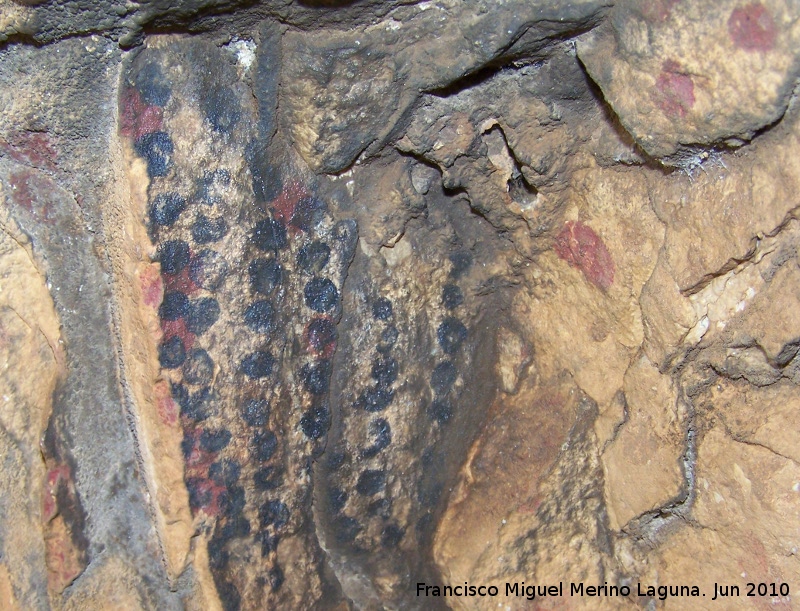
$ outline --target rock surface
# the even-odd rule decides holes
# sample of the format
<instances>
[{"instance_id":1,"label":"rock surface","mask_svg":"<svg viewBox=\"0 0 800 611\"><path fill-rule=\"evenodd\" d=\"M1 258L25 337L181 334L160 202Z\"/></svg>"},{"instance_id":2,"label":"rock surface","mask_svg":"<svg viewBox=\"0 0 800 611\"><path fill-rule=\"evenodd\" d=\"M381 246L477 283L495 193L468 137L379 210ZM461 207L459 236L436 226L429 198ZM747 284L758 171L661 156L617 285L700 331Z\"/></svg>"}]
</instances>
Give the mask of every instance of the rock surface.
<instances>
[{"instance_id":1,"label":"rock surface","mask_svg":"<svg viewBox=\"0 0 800 611\"><path fill-rule=\"evenodd\" d=\"M800 318L799 117L793 93L798 70L796 8L788 2L453 2L233 2L141 3L0 0L0 380L0 607L12 609L460 609L791 608L798 581ZM420 593L418 586L462 586L498 587L496 596ZM522 585L565 585L559 593L527 595ZM600 596L574 594L578 584L613 587ZM729 599L713 601L716 585L739 586ZM747 582L767 584L769 595L747 597Z\"/></svg>"}]
</instances>

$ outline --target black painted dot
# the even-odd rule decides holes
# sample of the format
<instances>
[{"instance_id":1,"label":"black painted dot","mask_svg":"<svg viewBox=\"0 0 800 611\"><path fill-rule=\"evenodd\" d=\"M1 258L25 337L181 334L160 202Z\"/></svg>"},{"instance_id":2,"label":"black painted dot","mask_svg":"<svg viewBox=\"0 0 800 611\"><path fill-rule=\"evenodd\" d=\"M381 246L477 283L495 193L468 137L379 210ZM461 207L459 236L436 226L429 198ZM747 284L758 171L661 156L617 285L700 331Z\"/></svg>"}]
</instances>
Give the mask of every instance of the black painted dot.
<instances>
[{"instance_id":1,"label":"black painted dot","mask_svg":"<svg viewBox=\"0 0 800 611\"><path fill-rule=\"evenodd\" d=\"M221 510L223 514L229 517L240 517L244 510L246 502L245 492L242 487L231 484L223 484L228 487L218 498Z\"/></svg>"},{"instance_id":2,"label":"black painted dot","mask_svg":"<svg viewBox=\"0 0 800 611\"><path fill-rule=\"evenodd\" d=\"M392 503L390 499L384 498L379 498L370 502L367 508L367 515L374 517L378 517L384 519L388 519L391 517L392 509Z\"/></svg>"},{"instance_id":3,"label":"black painted dot","mask_svg":"<svg viewBox=\"0 0 800 611\"><path fill-rule=\"evenodd\" d=\"M437 395L445 395L454 384L457 377L457 371L455 365L450 361L444 361L435 367L431 375L430 383L432 388Z\"/></svg>"},{"instance_id":4,"label":"black painted dot","mask_svg":"<svg viewBox=\"0 0 800 611\"><path fill-rule=\"evenodd\" d=\"M367 469L362 472L359 477L356 485L356 489L359 494L366 496L372 496L384 490L386 486L386 473L382 470L377 470Z\"/></svg>"},{"instance_id":5,"label":"black painted dot","mask_svg":"<svg viewBox=\"0 0 800 611\"><path fill-rule=\"evenodd\" d=\"M162 72L160 65L156 63L147 63L140 68L134 77L135 84L141 95L143 101L150 105L154 105L162 107L166 105L171 96L171 90Z\"/></svg>"},{"instance_id":6,"label":"black painted dot","mask_svg":"<svg viewBox=\"0 0 800 611\"><path fill-rule=\"evenodd\" d=\"M193 511L196 511L203 506L207 505L211 500L211 491L208 487L203 485L203 481L199 478L188 478L186 481L186 485L189 496L189 500L190 506Z\"/></svg>"},{"instance_id":7,"label":"black painted dot","mask_svg":"<svg viewBox=\"0 0 800 611\"><path fill-rule=\"evenodd\" d=\"M237 462L230 459L224 459L224 460L212 463L209 468L208 474L210 479L214 481L217 485L228 487L235 485L238 481L240 476L241 470L240 466Z\"/></svg>"},{"instance_id":8,"label":"black painted dot","mask_svg":"<svg viewBox=\"0 0 800 611\"><path fill-rule=\"evenodd\" d=\"M390 326L382 331L380 340L377 346L377 350L384 353L390 351L397 341L399 337L399 330L394 326Z\"/></svg>"},{"instance_id":9,"label":"black painted dot","mask_svg":"<svg viewBox=\"0 0 800 611\"><path fill-rule=\"evenodd\" d=\"M209 541L207 546L209 559L209 566L214 570L223 570L228 564L230 559L230 555L224 548L228 540L218 536L218 532L214 535ZM232 584L222 584L224 593L232 588L237 595L238 594ZM225 604L221 594L220 596L223 601L223 605ZM238 606L234 608L238 611Z\"/></svg>"},{"instance_id":10,"label":"black painted dot","mask_svg":"<svg viewBox=\"0 0 800 611\"><path fill-rule=\"evenodd\" d=\"M165 294L162 302L159 308L159 315L161 319L169 321L176 320L185 316L190 312L189 301L185 294L178 292L170 292Z\"/></svg>"},{"instance_id":11,"label":"black painted dot","mask_svg":"<svg viewBox=\"0 0 800 611\"><path fill-rule=\"evenodd\" d=\"M302 367L300 374L305 390L314 395L323 395L328 391L331 372L330 362L327 360L323 360L315 364L308 363Z\"/></svg>"},{"instance_id":12,"label":"black painted dot","mask_svg":"<svg viewBox=\"0 0 800 611\"><path fill-rule=\"evenodd\" d=\"M150 207L150 218L156 225L168 227L173 225L178 219L180 215L186 208L186 200L177 193L173 192L167 193L159 193L153 200Z\"/></svg>"},{"instance_id":13,"label":"black painted dot","mask_svg":"<svg viewBox=\"0 0 800 611\"><path fill-rule=\"evenodd\" d=\"M340 513L344 508L348 499L348 495L346 491L339 488L330 488L328 496L330 510L335 514Z\"/></svg>"},{"instance_id":14,"label":"black painted dot","mask_svg":"<svg viewBox=\"0 0 800 611\"><path fill-rule=\"evenodd\" d=\"M256 351L243 359L241 367L244 374L253 379L263 378L269 376L272 372L275 361L274 357L270 353L263 351Z\"/></svg>"},{"instance_id":15,"label":"black painted dot","mask_svg":"<svg viewBox=\"0 0 800 611\"><path fill-rule=\"evenodd\" d=\"M256 460L262 462L268 461L274 455L278 445L278 441L276 435L271 431L267 430L265 431L259 431L254 434L252 441L253 454Z\"/></svg>"},{"instance_id":16,"label":"black painted dot","mask_svg":"<svg viewBox=\"0 0 800 611\"><path fill-rule=\"evenodd\" d=\"M231 435L230 431L224 429L213 431L206 429L201 433L200 440L200 446L202 450L211 453L218 452L227 446L231 439Z\"/></svg>"},{"instance_id":17,"label":"black painted dot","mask_svg":"<svg viewBox=\"0 0 800 611\"><path fill-rule=\"evenodd\" d=\"M272 525L275 529L279 529L288 523L290 516L290 511L287 505L279 500L270 500L260 507L259 514L260 526L262 529Z\"/></svg>"},{"instance_id":18,"label":"black painted dot","mask_svg":"<svg viewBox=\"0 0 800 611\"><path fill-rule=\"evenodd\" d=\"M159 359L161 367L165 369L171 369L179 367L184 362L186 354L182 340L178 336L174 336L160 344L159 350Z\"/></svg>"},{"instance_id":19,"label":"black painted dot","mask_svg":"<svg viewBox=\"0 0 800 611\"><path fill-rule=\"evenodd\" d=\"M314 318L308 326L308 340L311 347L318 352L322 352L337 340L338 336L335 325L330 319L324 318Z\"/></svg>"},{"instance_id":20,"label":"black painted dot","mask_svg":"<svg viewBox=\"0 0 800 611\"><path fill-rule=\"evenodd\" d=\"M388 386L395 382L398 376L398 364L395 359L387 355L388 356L381 356L373 360L371 373L372 377L379 385Z\"/></svg>"},{"instance_id":21,"label":"black painted dot","mask_svg":"<svg viewBox=\"0 0 800 611\"><path fill-rule=\"evenodd\" d=\"M338 470L344 465L348 458L347 452L340 450L331 450L329 454L327 463L329 468L334 471Z\"/></svg>"},{"instance_id":22,"label":"black painted dot","mask_svg":"<svg viewBox=\"0 0 800 611\"><path fill-rule=\"evenodd\" d=\"M330 248L323 242L315 241L302 247L298 253L297 258L297 263L299 267L305 271L313 274L318 273L327 266L330 256Z\"/></svg>"},{"instance_id":23,"label":"black painted dot","mask_svg":"<svg viewBox=\"0 0 800 611\"><path fill-rule=\"evenodd\" d=\"M190 262L190 249L188 243L180 240L170 240L163 243L159 246L157 258L161 265L161 271L165 274L177 274Z\"/></svg>"},{"instance_id":24,"label":"black painted dot","mask_svg":"<svg viewBox=\"0 0 800 611\"><path fill-rule=\"evenodd\" d=\"M227 539L240 538L249 535L251 531L251 527L248 519L241 515L239 515L227 520L221 530ZM219 502L224 505L227 501L223 498L219 498ZM225 492L223 491L220 496L225 497Z\"/></svg>"},{"instance_id":25,"label":"black painted dot","mask_svg":"<svg viewBox=\"0 0 800 611\"><path fill-rule=\"evenodd\" d=\"M254 474L253 479L255 486L258 490L271 490L280 486L283 479L283 472L278 466L268 466L263 467Z\"/></svg>"},{"instance_id":26,"label":"black painted dot","mask_svg":"<svg viewBox=\"0 0 800 611\"><path fill-rule=\"evenodd\" d=\"M381 533L381 545L386 548L394 548L400 543L405 533L404 529L394 523L390 523L384 527Z\"/></svg>"},{"instance_id":27,"label":"black painted dot","mask_svg":"<svg viewBox=\"0 0 800 611\"><path fill-rule=\"evenodd\" d=\"M308 438L314 440L318 439L326 433L330 425L330 412L326 405L319 405L312 408L305 412L300 422L301 429Z\"/></svg>"},{"instance_id":28,"label":"black painted dot","mask_svg":"<svg viewBox=\"0 0 800 611\"><path fill-rule=\"evenodd\" d=\"M375 437L375 445L382 449L389 446L391 442L391 428L389 422L382 418L377 418L370 422L369 429L370 434Z\"/></svg>"},{"instance_id":29,"label":"black painted dot","mask_svg":"<svg viewBox=\"0 0 800 611\"><path fill-rule=\"evenodd\" d=\"M431 419L443 424L449 421L452 417L452 407L449 401L445 399L435 399L430 405L428 409L428 414Z\"/></svg>"},{"instance_id":30,"label":"black painted dot","mask_svg":"<svg viewBox=\"0 0 800 611\"><path fill-rule=\"evenodd\" d=\"M241 607L241 596L236 586L232 583L228 581L215 582L215 583L220 601L222 603L223 611L240 611ZM211 553L209 550L209 555L211 558Z\"/></svg>"},{"instance_id":31,"label":"black painted dot","mask_svg":"<svg viewBox=\"0 0 800 611\"><path fill-rule=\"evenodd\" d=\"M174 384L172 387L172 395L174 400L179 404L181 415L197 422L205 420L209 414L208 403L210 402L212 395L210 388L205 387L194 393L190 393L188 389L182 384Z\"/></svg>"},{"instance_id":32,"label":"black painted dot","mask_svg":"<svg viewBox=\"0 0 800 611\"><path fill-rule=\"evenodd\" d=\"M267 557L269 554L277 551L279 540L279 536L268 531L264 531L259 534L258 539L261 544L261 551L262 557Z\"/></svg>"},{"instance_id":33,"label":"black painted dot","mask_svg":"<svg viewBox=\"0 0 800 611\"><path fill-rule=\"evenodd\" d=\"M382 387L364 389L357 403L364 410L370 412L378 412L384 410L392 401L394 397L394 390Z\"/></svg>"},{"instance_id":34,"label":"black painted dot","mask_svg":"<svg viewBox=\"0 0 800 611\"><path fill-rule=\"evenodd\" d=\"M336 539L341 543L347 543L352 542L361 531L362 527L356 519L348 516L339 516L334 523L334 530Z\"/></svg>"},{"instance_id":35,"label":"black painted dot","mask_svg":"<svg viewBox=\"0 0 800 611\"><path fill-rule=\"evenodd\" d=\"M245 310L244 319L246 326L254 332L266 334L275 329L275 309L271 302L266 300L261 300L253 303Z\"/></svg>"},{"instance_id":36,"label":"black painted dot","mask_svg":"<svg viewBox=\"0 0 800 611\"><path fill-rule=\"evenodd\" d=\"M206 297L191 301L189 307L189 311L186 319L187 329L192 333L196 335L201 335L207 331L218 319L220 312L219 304L215 298L209 297Z\"/></svg>"},{"instance_id":37,"label":"black painted dot","mask_svg":"<svg viewBox=\"0 0 800 611\"><path fill-rule=\"evenodd\" d=\"M184 459L188 459L191 455L194 449L195 445L195 441L193 437L188 436L184 436L181 441L181 449Z\"/></svg>"},{"instance_id":38,"label":"black painted dot","mask_svg":"<svg viewBox=\"0 0 800 611\"><path fill-rule=\"evenodd\" d=\"M468 251L459 251L451 254L449 257L452 267L451 266L450 276L454 278L459 278L469 269L472 264L473 260L471 253Z\"/></svg>"},{"instance_id":39,"label":"black painted dot","mask_svg":"<svg viewBox=\"0 0 800 611\"><path fill-rule=\"evenodd\" d=\"M467 336L467 328L456 318L447 316L437 329L437 339L444 352L449 355L456 353Z\"/></svg>"},{"instance_id":40,"label":"black painted dot","mask_svg":"<svg viewBox=\"0 0 800 611\"><path fill-rule=\"evenodd\" d=\"M204 249L198 253L192 260L189 265L189 275L191 280L199 286L210 291L214 291L218 289L227 275L228 271L228 265L223 256L214 250Z\"/></svg>"},{"instance_id":41,"label":"black painted dot","mask_svg":"<svg viewBox=\"0 0 800 611\"><path fill-rule=\"evenodd\" d=\"M264 399L251 399L246 400L242 408L242 416L246 423L253 427L262 427L267 424L270 412L270 406L268 401Z\"/></svg>"},{"instance_id":42,"label":"black painted dot","mask_svg":"<svg viewBox=\"0 0 800 611\"><path fill-rule=\"evenodd\" d=\"M251 239L255 247L263 251L275 251L286 247L288 243L286 229L279 221L269 218L258 222L255 226L251 235Z\"/></svg>"},{"instance_id":43,"label":"black painted dot","mask_svg":"<svg viewBox=\"0 0 800 611\"><path fill-rule=\"evenodd\" d=\"M375 438L374 444L361 452L361 458L371 458L390 445L392 437L390 424L384 419L378 418L370 422L369 429L370 435Z\"/></svg>"},{"instance_id":44,"label":"black painted dot","mask_svg":"<svg viewBox=\"0 0 800 611\"><path fill-rule=\"evenodd\" d=\"M311 309L317 312L324 313L333 311L337 307L339 297L338 290L331 280L327 278L314 278L306 284L304 289L305 303Z\"/></svg>"},{"instance_id":45,"label":"black painted dot","mask_svg":"<svg viewBox=\"0 0 800 611\"><path fill-rule=\"evenodd\" d=\"M202 349L193 349L188 354L183 367L184 378L188 383L196 385L206 385L210 383L212 379L214 370L214 365L213 361L206 351Z\"/></svg>"},{"instance_id":46,"label":"black painted dot","mask_svg":"<svg viewBox=\"0 0 800 611\"><path fill-rule=\"evenodd\" d=\"M208 244L222 239L227 233L229 228L227 223L223 217L212 219L200 214L192 224L191 229L192 238L199 244Z\"/></svg>"},{"instance_id":47,"label":"black painted dot","mask_svg":"<svg viewBox=\"0 0 800 611\"><path fill-rule=\"evenodd\" d=\"M429 480L426 485L424 482L420 487L417 493L417 497L421 505L428 507L432 507L436 505L441 497L442 487L440 483L435 480Z\"/></svg>"},{"instance_id":48,"label":"black painted dot","mask_svg":"<svg viewBox=\"0 0 800 611\"><path fill-rule=\"evenodd\" d=\"M462 304L465 299L461 290L457 285L452 284L448 284L443 287L442 294L442 303L445 308L450 310L454 309Z\"/></svg>"},{"instance_id":49,"label":"black painted dot","mask_svg":"<svg viewBox=\"0 0 800 611\"><path fill-rule=\"evenodd\" d=\"M241 109L237 98L228 88L219 86L209 88L202 97L201 104L205 111L208 120L214 130L223 133L228 133L233 129L239 121L241 116Z\"/></svg>"},{"instance_id":50,"label":"black painted dot","mask_svg":"<svg viewBox=\"0 0 800 611\"><path fill-rule=\"evenodd\" d=\"M327 206L324 201L312 196L301 198L296 204L292 214L291 225L306 232L321 221L326 210Z\"/></svg>"},{"instance_id":51,"label":"black painted dot","mask_svg":"<svg viewBox=\"0 0 800 611\"><path fill-rule=\"evenodd\" d=\"M251 287L255 292L266 295L270 295L281 282L283 271L282 267L273 259L255 259L250 264L248 269Z\"/></svg>"},{"instance_id":52,"label":"black painted dot","mask_svg":"<svg viewBox=\"0 0 800 611\"><path fill-rule=\"evenodd\" d=\"M137 139L134 146L137 155L146 159L148 175L150 178L164 176L168 173L169 168L171 164L171 158L174 148L172 140L168 133L159 131L146 134Z\"/></svg>"},{"instance_id":53,"label":"black painted dot","mask_svg":"<svg viewBox=\"0 0 800 611\"><path fill-rule=\"evenodd\" d=\"M278 591L283 584L285 579L283 571L279 565L276 565L269 570L267 575L270 586L272 592Z\"/></svg>"},{"instance_id":54,"label":"black painted dot","mask_svg":"<svg viewBox=\"0 0 800 611\"><path fill-rule=\"evenodd\" d=\"M379 298L372 303L372 315L375 319L384 321L389 319L392 317L393 309L391 301L386 298Z\"/></svg>"}]
</instances>

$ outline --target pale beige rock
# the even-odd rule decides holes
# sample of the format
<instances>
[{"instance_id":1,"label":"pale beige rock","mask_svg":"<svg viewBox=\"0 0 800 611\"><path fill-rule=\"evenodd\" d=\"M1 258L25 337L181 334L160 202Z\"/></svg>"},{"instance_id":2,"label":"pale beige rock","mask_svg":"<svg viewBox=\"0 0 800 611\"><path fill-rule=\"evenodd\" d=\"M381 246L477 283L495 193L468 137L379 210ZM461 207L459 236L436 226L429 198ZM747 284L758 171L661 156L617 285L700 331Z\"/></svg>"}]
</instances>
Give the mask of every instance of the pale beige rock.
<instances>
[{"instance_id":1,"label":"pale beige rock","mask_svg":"<svg viewBox=\"0 0 800 611\"><path fill-rule=\"evenodd\" d=\"M611 529L619 530L632 519L665 504L679 495L683 484L683 475L680 460L685 450L685 423L679 413L678 394L671 377L661 374L643 354L634 362L626 373L624 387L627 410L626 419L619 427L617 434L604 452L602 459L605 477L605 493Z\"/></svg>"},{"instance_id":2,"label":"pale beige rock","mask_svg":"<svg viewBox=\"0 0 800 611\"><path fill-rule=\"evenodd\" d=\"M740 597L727 601L731 608L756 609L764 608L765 598L744 598L746 582L795 583L798 575L797 565L793 558L798 546L795 527L800 516L800 495L796 490L799 473L797 462L782 457L763 447L733 440L720 426L713 426L699 444L696 477L697 496L692 514L697 526L685 525L675 534L667 538L662 548L649 559L647 571L639 578L642 583L698 584L707 597L690 600L693 609L715 609L727 603L719 599L713 602L714 583L739 585ZM668 599L665 609L686 609L687 599ZM791 608L789 598L771 601L785 608Z\"/></svg>"},{"instance_id":3,"label":"pale beige rock","mask_svg":"<svg viewBox=\"0 0 800 611\"><path fill-rule=\"evenodd\" d=\"M23 601L27 604L46 605L48 576L42 511L46 469L39 445L52 409L53 395L64 374L64 352L60 337L59 320L47 288L42 264L36 260L27 238L3 210L0 223L0 309L0 453L4 458L4 467L0 472L0 502L1 510L0 530L3 534L0 552L4 560L0 591L3 599Z\"/></svg>"},{"instance_id":4,"label":"pale beige rock","mask_svg":"<svg viewBox=\"0 0 800 611\"><path fill-rule=\"evenodd\" d=\"M664 1L641 4L632 1L617 3L612 17L605 25L586 36L578 46L580 57L625 126L648 153L656 157L673 156L683 145L706 144L733 139L749 139L759 129L779 119L787 107L798 68L795 50L800 32L793 17L791 3L780 0L765 0L744 5L733 1L684 3ZM703 159L686 152L670 162L689 168Z\"/></svg>"}]
</instances>

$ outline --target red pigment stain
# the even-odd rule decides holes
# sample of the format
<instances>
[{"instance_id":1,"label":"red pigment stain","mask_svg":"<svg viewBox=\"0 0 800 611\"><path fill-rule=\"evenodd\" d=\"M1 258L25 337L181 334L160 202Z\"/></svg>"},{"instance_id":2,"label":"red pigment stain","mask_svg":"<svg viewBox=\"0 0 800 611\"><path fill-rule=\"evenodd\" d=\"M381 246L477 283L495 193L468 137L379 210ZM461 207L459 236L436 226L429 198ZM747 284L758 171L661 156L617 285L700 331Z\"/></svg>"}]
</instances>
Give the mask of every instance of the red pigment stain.
<instances>
[{"instance_id":1,"label":"red pigment stain","mask_svg":"<svg viewBox=\"0 0 800 611\"><path fill-rule=\"evenodd\" d=\"M51 137L46 132L21 131L10 134L7 140L0 138L0 150L4 151L14 160L24 164L43 169L52 170L56 168L57 153Z\"/></svg>"},{"instance_id":2,"label":"red pigment stain","mask_svg":"<svg viewBox=\"0 0 800 611\"><path fill-rule=\"evenodd\" d=\"M140 286L142 293L144 303L148 306L154 308L158 307L163 298L164 292L164 287L158 265L149 265L140 273Z\"/></svg>"},{"instance_id":3,"label":"red pigment stain","mask_svg":"<svg viewBox=\"0 0 800 611\"><path fill-rule=\"evenodd\" d=\"M120 134L137 139L146 134L161 130L163 116L163 111L159 106L145 104L137 90L130 88L122 96L122 106L120 120Z\"/></svg>"},{"instance_id":4,"label":"red pigment stain","mask_svg":"<svg viewBox=\"0 0 800 611\"><path fill-rule=\"evenodd\" d=\"M324 359L330 358L335 351L337 344L335 326L332 320L326 316L315 318L307 325L304 334L305 343L308 347L309 352L318 357Z\"/></svg>"},{"instance_id":5,"label":"red pigment stain","mask_svg":"<svg viewBox=\"0 0 800 611\"><path fill-rule=\"evenodd\" d=\"M189 264L176 274L163 274L162 277L166 292L181 292L187 295L191 295L197 292L200 287L193 282L189 275Z\"/></svg>"},{"instance_id":6,"label":"red pigment stain","mask_svg":"<svg viewBox=\"0 0 800 611\"><path fill-rule=\"evenodd\" d=\"M294 181L286 184L280 194L274 201L272 205L274 216L277 220L281 221L283 225L288 227L293 234L299 233L300 229L292 224L298 204L302 199L308 197L308 193L300 182Z\"/></svg>"},{"instance_id":7,"label":"red pigment stain","mask_svg":"<svg viewBox=\"0 0 800 611\"><path fill-rule=\"evenodd\" d=\"M180 338L186 350L188 350L193 346L195 339L195 335L191 333L187 330L185 320L181 318L177 320L161 320L161 326L164 337L162 337L165 342L175 336Z\"/></svg>"},{"instance_id":8,"label":"red pigment stain","mask_svg":"<svg viewBox=\"0 0 800 611\"><path fill-rule=\"evenodd\" d=\"M653 96L656 103L666 115L673 117L677 116L684 117L693 106L695 102L694 91L694 84L691 77L681 71L681 66L672 60L666 60L662 66L662 70L656 82L657 93Z\"/></svg>"},{"instance_id":9,"label":"red pigment stain","mask_svg":"<svg viewBox=\"0 0 800 611\"><path fill-rule=\"evenodd\" d=\"M163 424L170 425L174 425L178 420L179 409L176 403L172 398L169 386L165 381L161 381L155 384L154 390L157 412Z\"/></svg>"},{"instance_id":10,"label":"red pigment stain","mask_svg":"<svg viewBox=\"0 0 800 611\"><path fill-rule=\"evenodd\" d=\"M37 220L47 223L53 223L52 210L50 204L49 195L57 188L54 182L35 171L23 170L11 174L9 181L11 189L10 195L13 202L33 215Z\"/></svg>"},{"instance_id":11,"label":"red pigment stain","mask_svg":"<svg viewBox=\"0 0 800 611\"><path fill-rule=\"evenodd\" d=\"M69 482L71 475L70 467L64 463L48 470L45 481L45 490L43 496L43 510L42 517L44 524L53 519L58 514L57 497L58 490L61 482Z\"/></svg>"},{"instance_id":12,"label":"red pigment stain","mask_svg":"<svg viewBox=\"0 0 800 611\"><path fill-rule=\"evenodd\" d=\"M191 445L191 450L187 453L186 462L185 479L188 486L194 490L197 498L203 499L197 510L201 510L209 516L217 516L221 511L221 497L228 489L223 485L218 484L208 477L208 469L218 456L219 452L206 452L200 448L199 440L203 428L188 425L188 419L184 419L184 445Z\"/></svg>"},{"instance_id":13,"label":"red pigment stain","mask_svg":"<svg viewBox=\"0 0 800 611\"><path fill-rule=\"evenodd\" d=\"M588 226L579 221L568 221L556 239L554 248L558 256L568 262L570 266L580 269L587 280L594 285L602 290L607 291L613 283L615 271L614 262L607 248L600 237Z\"/></svg>"},{"instance_id":14,"label":"red pigment stain","mask_svg":"<svg viewBox=\"0 0 800 611\"><path fill-rule=\"evenodd\" d=\"M765 52L771 50L774 46L777 35L777 29L773 17L761 3L754 3L733 10L728 21L728 28L729 34L735 46L746 51L754 51Z\"/></svg>"}]
</instances>

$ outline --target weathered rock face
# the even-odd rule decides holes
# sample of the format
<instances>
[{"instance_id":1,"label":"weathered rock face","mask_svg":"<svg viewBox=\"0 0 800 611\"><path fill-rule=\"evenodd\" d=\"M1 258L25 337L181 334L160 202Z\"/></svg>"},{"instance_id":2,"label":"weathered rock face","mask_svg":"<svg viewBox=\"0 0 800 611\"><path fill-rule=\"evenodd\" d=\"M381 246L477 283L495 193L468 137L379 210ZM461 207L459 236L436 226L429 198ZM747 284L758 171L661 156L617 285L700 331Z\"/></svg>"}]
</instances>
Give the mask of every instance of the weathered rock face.
<instances>
[{"instance_id":1,"label":"weathered rock face","mask_svg":"<svg viewBox=\"0 0 800 611\"><path fill-rule=\"evenodd\" d=\"M0 344L5 364L0 373L0 608L130 609L733 608L790 607L798 583L800 318L800 221L797 217L800 129L793 91L797 73L797 9L789 3L584 2L204 2L128 4L0 0ZM463 583L497 588L496 595L460 595ZM521 583L563 586L563 590L527 596ZM717 583L740 588L728 601L712 600ZM746 597L746 582L769 584L767 596ZM605 584L615 589L593 597L584 588ZM697 586L676 597L658 587Z\"/></svg>"}]
</instances>

